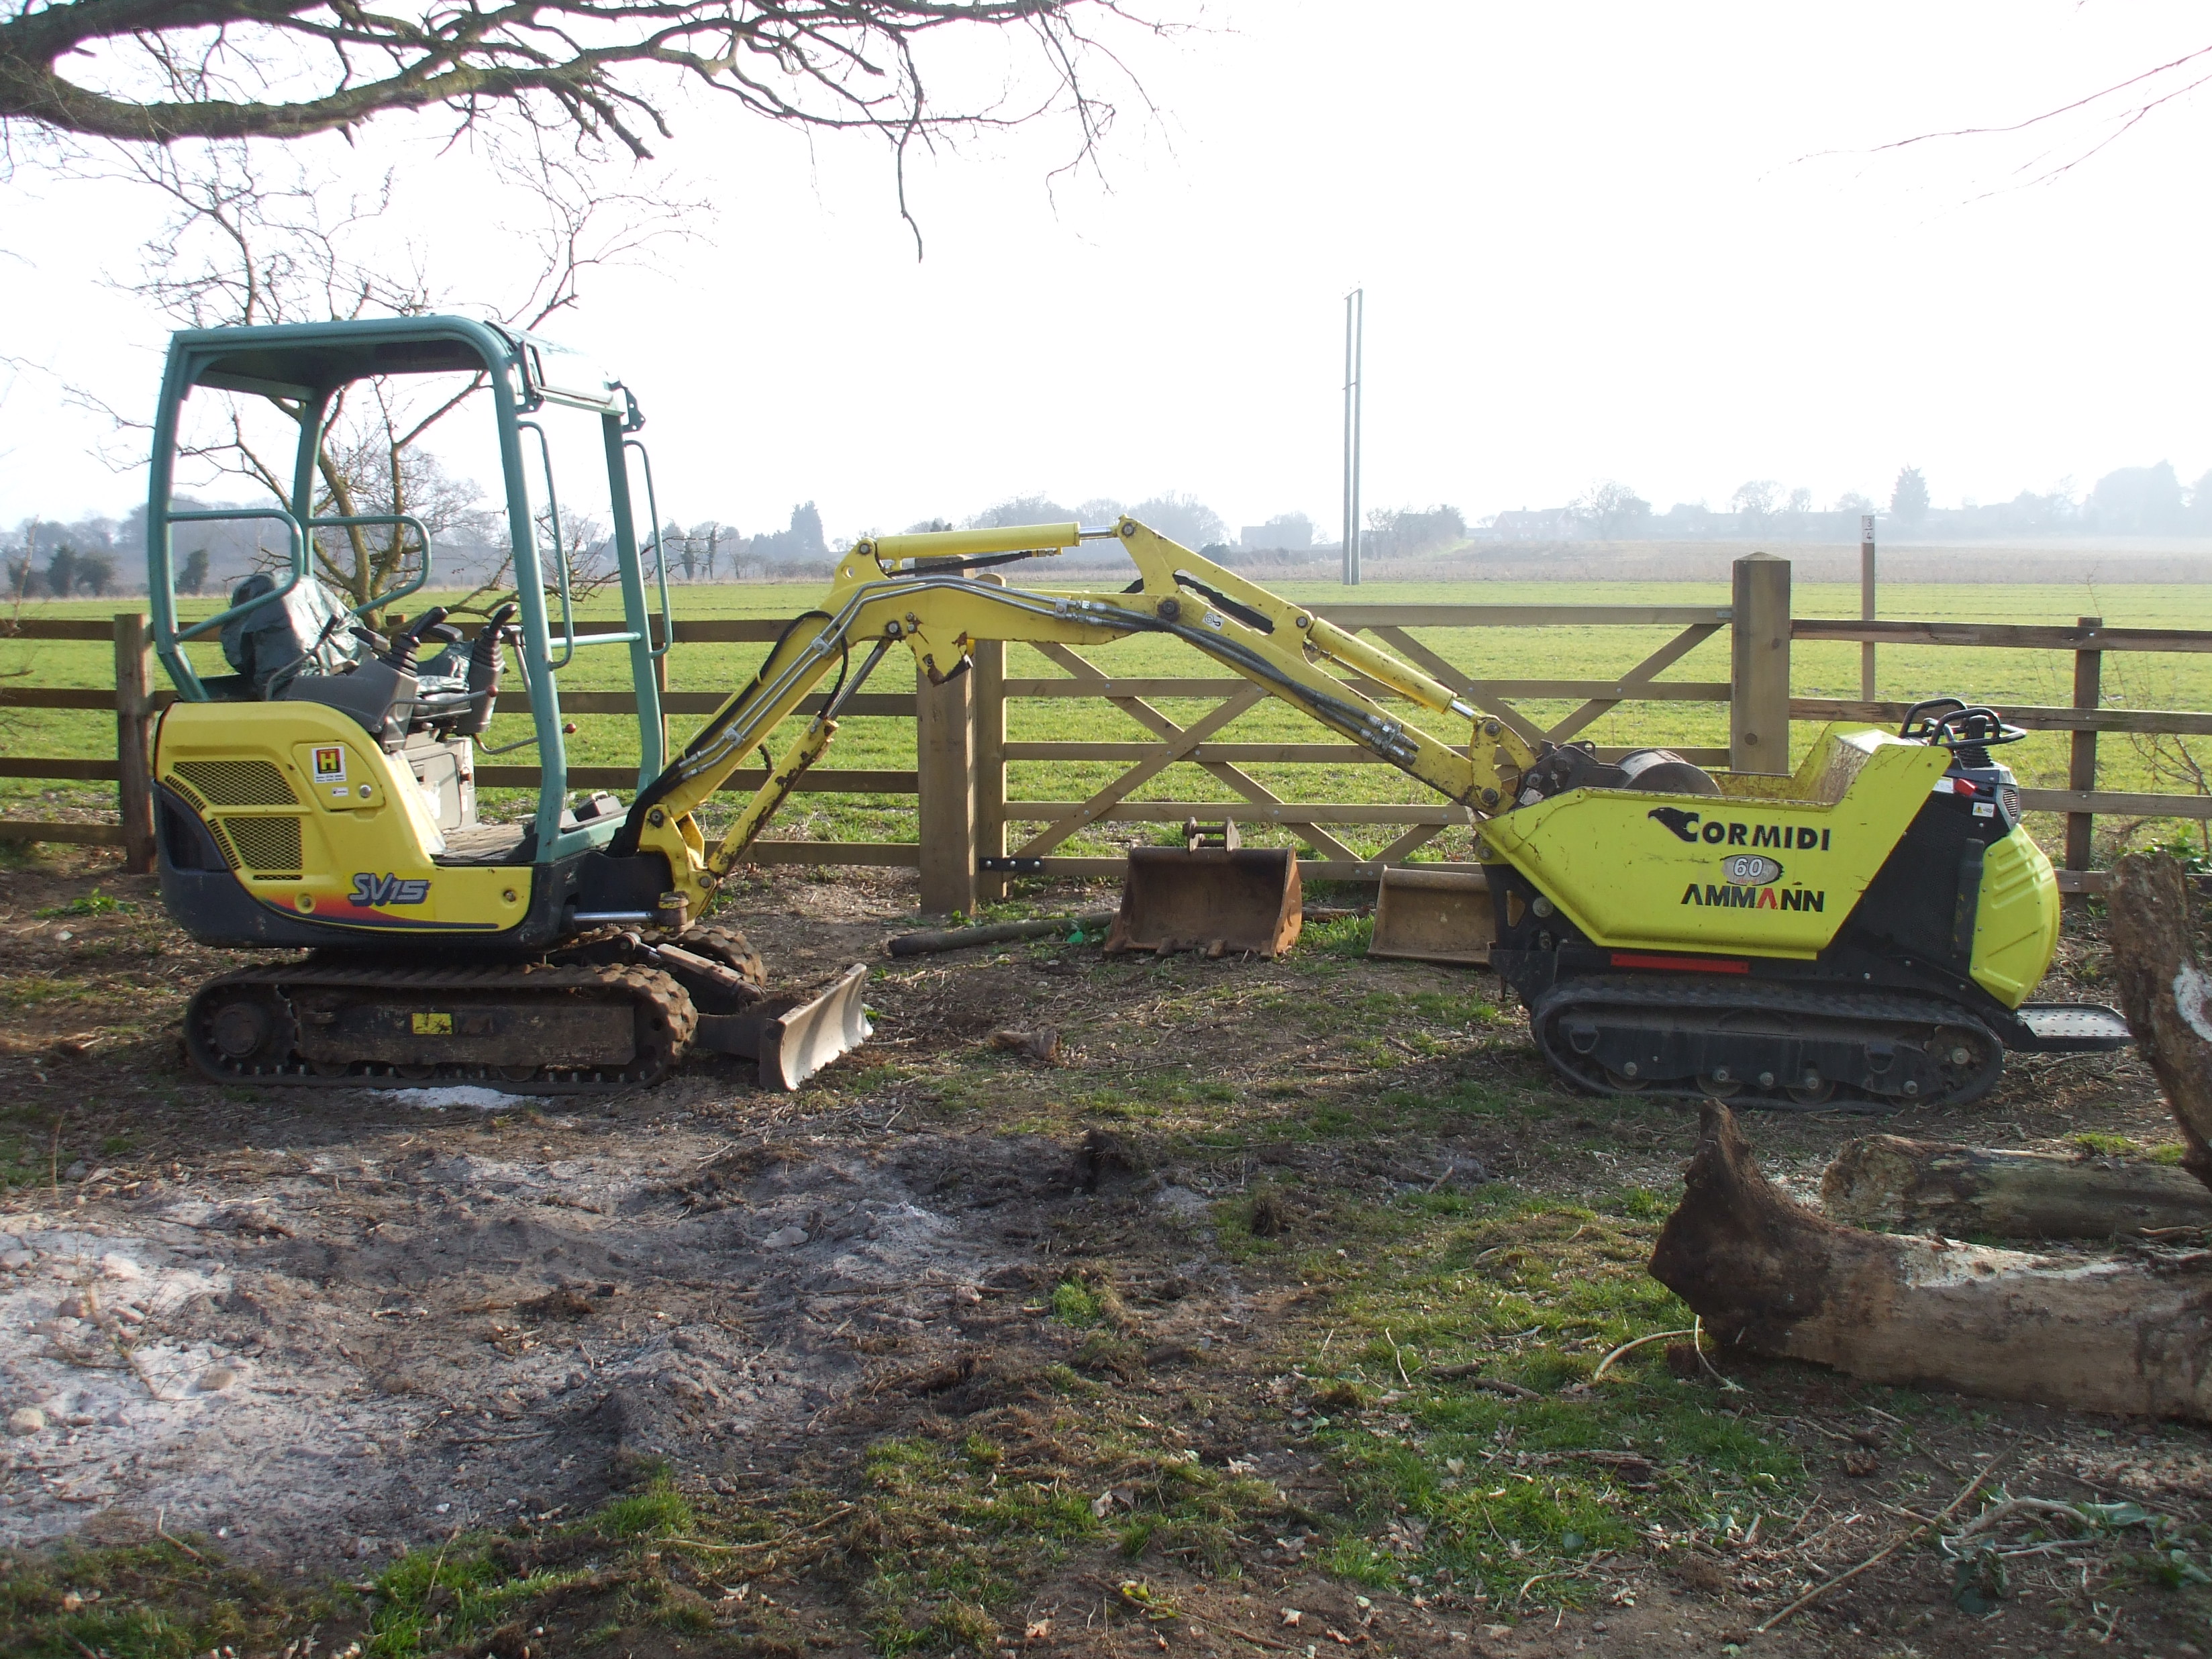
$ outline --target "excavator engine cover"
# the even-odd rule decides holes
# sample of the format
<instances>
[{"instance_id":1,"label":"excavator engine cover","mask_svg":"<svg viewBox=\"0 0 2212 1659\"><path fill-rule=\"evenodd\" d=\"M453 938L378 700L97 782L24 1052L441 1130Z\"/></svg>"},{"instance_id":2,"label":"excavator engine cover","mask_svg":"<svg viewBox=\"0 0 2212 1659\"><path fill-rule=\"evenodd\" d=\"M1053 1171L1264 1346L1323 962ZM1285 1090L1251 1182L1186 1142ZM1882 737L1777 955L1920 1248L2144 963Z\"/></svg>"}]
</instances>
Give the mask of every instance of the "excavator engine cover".
<instances>
[{"instance_id":1,"label":"excavator engine cover","mask_svg":"<svg viewBox=\"0 0 2212 1659\"><path fill-rule=\"evenodd\" d=\"M1293 849L1198 846L1183 848L1133 848L1130 852L1120 908L1104 944L1107 954L1144 950L1163 955L1189 950L1211 957L1251 952L1273 959L1288 950L1299 936L1302 924L1302 887L1296 853Z\"/></svg>"},{"instance_id":2,"label":"excavator engine cover","mask_svg":"<svg viewBox=\"0 0 2212 1659\"><path fill-rule=\"evenodd\" d=\"M1393 867L1382 871L1368 956L1487 967L1490 948L1496 938L1495 909L1486 874L1480 871L1461 872Z\"/></svg>"}]
</instances>

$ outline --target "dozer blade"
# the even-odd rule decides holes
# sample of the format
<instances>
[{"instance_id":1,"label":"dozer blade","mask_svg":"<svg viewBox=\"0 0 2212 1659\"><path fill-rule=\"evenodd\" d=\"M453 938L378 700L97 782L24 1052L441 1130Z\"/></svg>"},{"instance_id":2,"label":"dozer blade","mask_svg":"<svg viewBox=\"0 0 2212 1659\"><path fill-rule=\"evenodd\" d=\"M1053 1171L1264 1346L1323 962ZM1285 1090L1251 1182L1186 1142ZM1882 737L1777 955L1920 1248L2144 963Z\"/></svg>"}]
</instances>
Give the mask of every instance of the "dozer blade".
<instances>
[{"instance_id":1,"label":"dozer blade","mask_svg":"<svg viewBox=\"0 0 2212 1659\"><path fill-rule=\"evenodd\" d=\"M1399 867L1384 869L1379 888L1368 956L1486 967L1495 936L1495 915L1486 874L1480 872L1449 872Z\"/></svg>"},{"instance_id":2,"label":"dozer blade","mask_svg":"<svg viewBox=\"0 0 2212 1659\"><path fill-rule=\"evenodd\" d=\"M760 1085L791 1091L837 1058L864 1043L872 1033L862 999L868 968L860 963L847 970L834 984L809 1001L790 995L768 997L734 1014L700 1016L696 1043L721 1053L757 1060Z\"/></svg>"},{"instance_id":3,"label":"dozer blade","mask_svg":"<svg viewBox=\"0 0 2212 1659\"><path fill-rule=\"evenodd\" d=\"M1272 959L1288 950L1298 937L1302 924L1302 886L1295 851L1285 848L1131 848L1121 904L1104 945L1107 954L1145 950L1164 955L1187 950L1213 957L1250 951Z\"/></svg>"}]
</instances>

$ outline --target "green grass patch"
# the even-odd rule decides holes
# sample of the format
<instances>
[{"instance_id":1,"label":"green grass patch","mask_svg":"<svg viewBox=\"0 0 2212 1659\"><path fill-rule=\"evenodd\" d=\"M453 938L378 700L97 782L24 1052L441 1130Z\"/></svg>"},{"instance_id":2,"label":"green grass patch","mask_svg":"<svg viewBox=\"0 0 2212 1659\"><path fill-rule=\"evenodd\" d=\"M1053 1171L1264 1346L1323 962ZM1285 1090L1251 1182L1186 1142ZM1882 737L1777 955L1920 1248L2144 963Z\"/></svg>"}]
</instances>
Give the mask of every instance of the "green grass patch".
<instances>
[{"instance_id":1,"label":"green grass patch","mask_svg":"<svg viewBox=\"0 0 2212 1659\"><path fill-rule=\"evenodd\" d=\"M1337 1286L1329 1316L1333 1332L1300 1368L1308 1402L1352 1498L1352 1520L1328 1536L1322 1558L1332 1571L1373 1586L1449 1583L1485 1595L1500 1613L1583 1599L1595 1556L1631 1548L1654 1527L1724 1529L1778 1509L1805 1480L1798 1455L1705 1383L1675 1381L1657 1344L1623 1358L1601 1383L1589 1380L1602 1356L1636 1336L1689 1326L1689 1311L1644 1271L1664 1200L1636 1188L1591 1206L1524 1199L1493 1188L1474 1194L1411 1194L1345 1216L1340 1235L1359 1245L1346 1255L1316 1249L1302 1264L1302 1277ZM1534 1391L1535 1398L1510 1398L1474 1385L1467 1365L1481 1376Z\"/></svg>"},{"instance_id":2,"label":"green grass patch","mask_svg":"<svg viewBox=\"0 0 2212 1659\"><path fill-rule=\"evenodd\" d=\"M107 1548L67 1545L51 1551L0 1556L0 1648L18 1659L82 1659L92 1654L112 1659L193 1659L210 1652L276 1653L319 1624L325 1626L358 1614L350 1595L288 1595L257 1572L232 1565L195 1544L166 1540Z\"/></svg>"}]
</instances>

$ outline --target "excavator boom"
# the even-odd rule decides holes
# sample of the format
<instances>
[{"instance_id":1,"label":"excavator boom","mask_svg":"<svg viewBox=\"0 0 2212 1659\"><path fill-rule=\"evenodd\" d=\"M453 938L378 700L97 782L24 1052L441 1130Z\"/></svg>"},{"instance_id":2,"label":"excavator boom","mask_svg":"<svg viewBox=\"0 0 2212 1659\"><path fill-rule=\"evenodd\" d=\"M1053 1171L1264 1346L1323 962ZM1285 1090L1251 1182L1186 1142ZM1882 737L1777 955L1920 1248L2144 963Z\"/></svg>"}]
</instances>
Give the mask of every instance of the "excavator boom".
<instances>
[{"instance_id":1,"label":"excavator boom","mask_svg":"<svg viewBox=\"0 0 2212 1659\"><path fill-rule=\"evenodd\" d=\"M610 852L660 851L696 915L833 738L839 712L893 646L903 644L933 684L965 671L978 639L1092 645L1140 633L1174 636L1474 811L1488 814L1509 801L1536 753L1501 722L1483 717L1449 689L1389 653L1177 544L1131 518L1090 532L1071 524L882 537L854 544L819 607L793 620L751 682L726 702L662 774L639 793ZM1098 592L1026 590L975 580L978 568L1060 554L1088 540L1115 539L1135 563L1139 579L1125 590ZM693 814L835 672L838 678L822 711L781 755L719 844L709 850ZM1379 696L1402 697L1431 714L1467 720L1471 738L1463 749L1383 708Z\"/></svg>"}]
</instances>

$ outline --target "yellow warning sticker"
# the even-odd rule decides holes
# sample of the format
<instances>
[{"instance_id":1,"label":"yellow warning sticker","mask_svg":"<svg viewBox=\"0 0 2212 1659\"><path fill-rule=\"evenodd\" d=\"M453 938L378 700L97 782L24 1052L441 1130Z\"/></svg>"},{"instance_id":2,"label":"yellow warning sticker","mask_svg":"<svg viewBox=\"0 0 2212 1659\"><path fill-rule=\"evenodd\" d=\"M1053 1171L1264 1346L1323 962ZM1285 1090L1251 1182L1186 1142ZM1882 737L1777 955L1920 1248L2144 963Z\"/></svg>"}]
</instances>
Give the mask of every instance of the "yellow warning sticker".
<instances>
[{"instance_id":1,"label":"yellow warning sticker","mask_svg":"<svg viewBox=\"0 0 2212 1659\"><path fill-rule=\"evenodd\" d=\"M453 1030L453 1016L447 1012L416 1012L410 1015L412 1034L421 1036L451 1036Z\"/></svg>"},{"instance_id":2,"label":"yellow warning sticker","mask_svg":"<svg viewBox=\"0 0 2212 1659\"><path fill-rule=\"evenodd\" d=\"M343 783L347 779L346 750L343 745L316 746L313 751L313 767L316 781L319 783Z\"/></svg>"}]
</instances>

